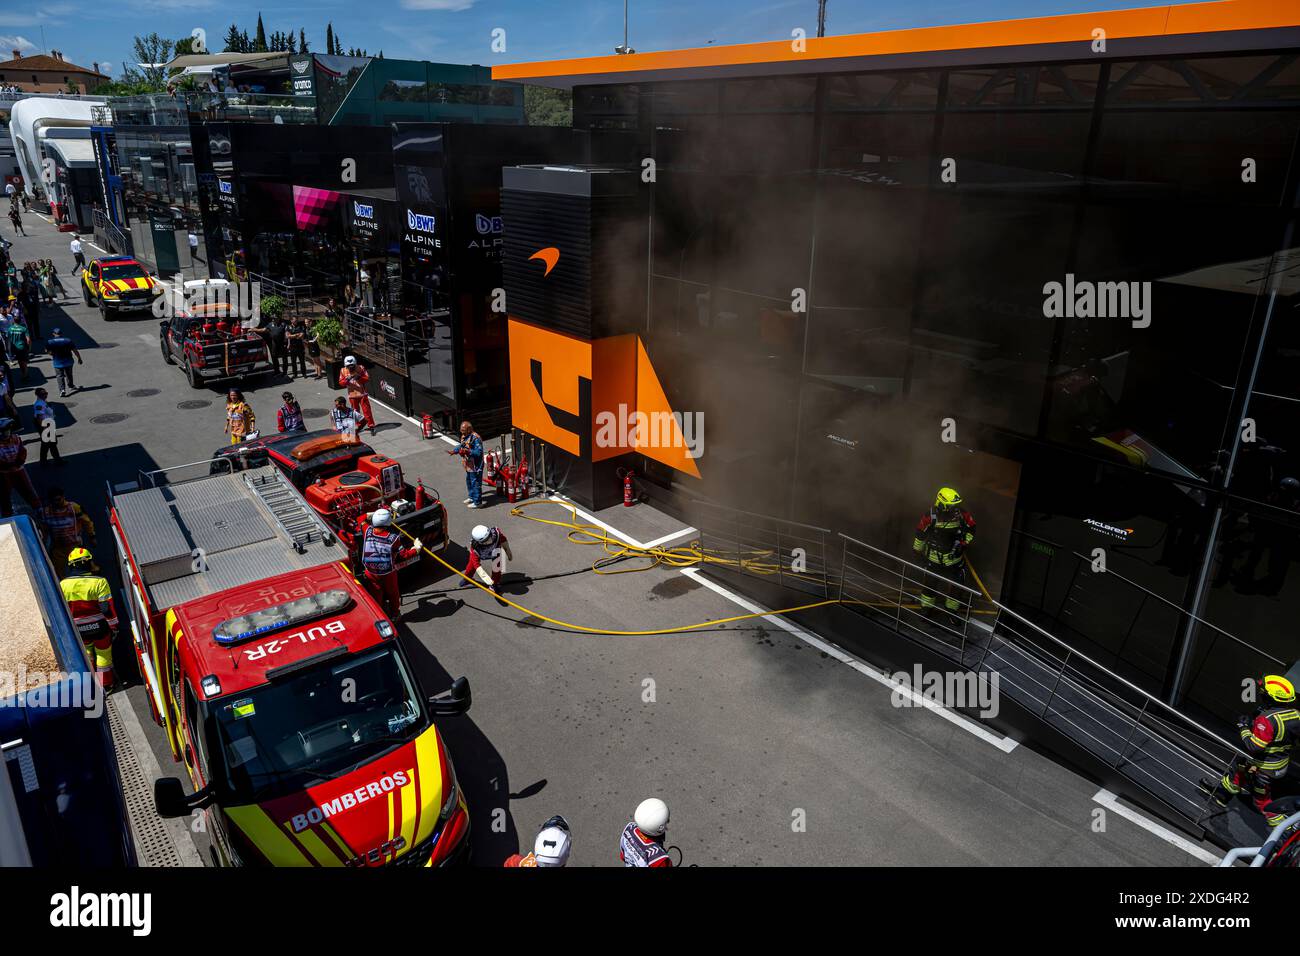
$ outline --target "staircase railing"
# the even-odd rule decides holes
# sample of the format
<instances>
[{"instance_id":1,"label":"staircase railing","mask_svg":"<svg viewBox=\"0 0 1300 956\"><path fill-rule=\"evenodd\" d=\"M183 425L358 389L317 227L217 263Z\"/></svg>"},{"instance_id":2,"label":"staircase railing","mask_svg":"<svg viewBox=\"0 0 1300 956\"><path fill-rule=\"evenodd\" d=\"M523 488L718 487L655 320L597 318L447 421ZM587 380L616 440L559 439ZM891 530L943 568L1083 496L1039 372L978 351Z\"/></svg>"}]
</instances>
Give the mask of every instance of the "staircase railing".
<instances>
[{"instance_id":1,"label":"staircase railing","mask_svg":"<svg viewBox=\"0 0 1300 956\"><path fill-rule=\"evenodd\" d=\"M1205 778L1218 779L1242 751L1231 739L1204 725L991 597L982 587L974 588L859 540L832 530L700 503L690 511L704 549L737 560L743 573L838 601L841 606L945 658L994 693L1004 695L1093 755L1191 828L1200 827L1209 801L1198 785Z\"/></svg>"}]
</instances>

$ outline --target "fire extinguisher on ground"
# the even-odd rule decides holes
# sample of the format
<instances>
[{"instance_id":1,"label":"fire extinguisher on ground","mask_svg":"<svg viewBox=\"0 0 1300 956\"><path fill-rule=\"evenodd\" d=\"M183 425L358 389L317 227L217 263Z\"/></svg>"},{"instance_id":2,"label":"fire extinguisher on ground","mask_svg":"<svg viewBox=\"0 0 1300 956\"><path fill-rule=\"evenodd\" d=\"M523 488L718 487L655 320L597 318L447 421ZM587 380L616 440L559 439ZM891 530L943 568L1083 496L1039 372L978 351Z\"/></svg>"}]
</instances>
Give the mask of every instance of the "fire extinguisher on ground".
<instances>
[{"instance_id":1,"label":"fire extinguisher on ground","mask_svg":"<svg viewBox=\"0 0 1300 956\"><path fill-rule=\"evenodd\" d=\"M489 449L484 456L484 481L489 484L495 487L497 483L497 474L498 470L497 461L497 452Z\"/></svg>"},{"instance_id":2,"label":"fire extinguisher on ground","mask_svg":"<svg viewBox=\"0 0 1300 956\"><path fill-rule=\"evenodd\" d=\"M623 483L623 503L624 507L632 507L635 502L634 470L630 467L625 469L619 469L618 473L622 479Z\"/></svg>"},{"instance_id":3,"label":"fire extinguisher on ground","mask_svg":"<svg viewBox=\"0 0 1300 956\"><path fill-rule=\"evenodd\" d=\"M433 417L429 412L422 415L421 426L422 437L427 440L435 438L435 431Z\"/></svg>"},{"instance_id":4,"label":"fire extinguisher on ground","mask_svg":"<svg viewBox=\"0 0 1300 956\"><path fill-rule=\"evenodd\" d=\"M518 497L522 500L528 499L529 495L529 472L527 458L521 457L520 462L515 471L516 481L518 488Z\"/></svg>"}]
</instances>

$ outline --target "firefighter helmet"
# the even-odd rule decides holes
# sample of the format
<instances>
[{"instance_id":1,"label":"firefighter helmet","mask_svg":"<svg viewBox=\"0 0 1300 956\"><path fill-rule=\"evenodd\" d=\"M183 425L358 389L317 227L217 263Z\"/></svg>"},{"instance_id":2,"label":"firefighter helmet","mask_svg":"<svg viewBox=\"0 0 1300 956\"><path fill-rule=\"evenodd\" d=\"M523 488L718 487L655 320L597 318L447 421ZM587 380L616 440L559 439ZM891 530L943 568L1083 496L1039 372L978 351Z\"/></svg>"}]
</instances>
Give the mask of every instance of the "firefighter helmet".
<instances>
[{"instance_id":1,"label":"firefighter helmet","mask_svg":"<svg viewBox=\"0 0 1300 956\"><path fill-rule=\"evenodd\" d=\"M665 834L670 817L669 808L665 802L657 798L649 798L639 804L634 814L634 821L638 829L645 834L652 837L661 837Z\"/></svg>"},{"instance_id":2,"label":"firefighter helmet","mask_svg":"<svg viewBox=\"0 0 1300 956\"><path fill-rule=\"evenodd\" d=\"M471 534L474 541L480 544L484 544L489 542L493 530L484 525L477 525L472 530Z\"/></svg>"},{"instance_id":3,"label":"firefighter helmet","mask_svg":"<svg viewBox=\"0 0 1300 956\"><path fill-rule=\"evenodd\" d=\"M347 355L344 360L344 365L349 367L357 365L357 359L352 355Z\"/></svg>"},{"instance_id":4,"label":"firefighter helmet","mask_svg":"<svg viewBox=\"0 0 1300 956\"><path fill-rule=\"evenodd\" d=\"M1266 675L1263 679L1264 691L1277 703L1293 703L1296 699L1296 693L1294 685L1288 678L1278 675Z\"/></svg>"},{"instance_id":5,"label":"firefighter helmet","mask_svg":"<svg viewBox=\"0 0 1300 956\"><path fill-rule=\"evenodd\" d=\"M375 527L386 527L391 525L392 519L391 512L387 509L382 508L375 511L371 518L371 524Z\"/></svg>"},{"instance_id":6,"label":"firefighter helmet","mask_svg":"<svg viewBox=\"0 0 1300 956\"><path fill-rule=\"evenodd\" d=\"M962 499L959 493L955 489L948 487L943 487L937 492L935 503L935 508L951 508L960 506L962 503Z\"/></svg>"},{"instance_id":7,"label":"firefighter helmet","mask_svg":"<svg viewBox=\"0 0 1300 956\"><path fill-rule=\"evenodd\" d=\"M69 553L67 561L67 566L70 571L78 572L90 570L93 562L93 558L90 552L84 547L76 547Z\"/></svg>"},{"instance_id":8,"label":"firefighter helmet","mask_svg":"<svg viewBox=\"0 0 1300 956\"><path fill-rule=\"evenodd\" d=\"M539 868L546 868L564 867L568 860L571 849L570 827L563 816L557 814L545 822L535 838L533 853Z\"/></svg>"}]
</instances>

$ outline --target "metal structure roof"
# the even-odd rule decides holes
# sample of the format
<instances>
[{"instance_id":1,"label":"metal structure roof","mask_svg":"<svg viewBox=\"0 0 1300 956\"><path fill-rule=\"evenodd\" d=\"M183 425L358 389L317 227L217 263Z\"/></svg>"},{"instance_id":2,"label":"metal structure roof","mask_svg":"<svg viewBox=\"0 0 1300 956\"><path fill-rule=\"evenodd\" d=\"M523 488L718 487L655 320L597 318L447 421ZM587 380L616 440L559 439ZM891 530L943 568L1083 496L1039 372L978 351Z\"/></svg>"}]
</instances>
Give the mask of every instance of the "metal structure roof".
<instances>
[{"instance_id":1,"label":"metal structure roof","mask_svg":"<svg viewBox=\"0 0 1300 956\"><path fill-rule=\"evenodd\" d=\"M246 584L344 559L347 555L331 531L274 466L267 466L234 473L216 475L114 495L113 503L153 608L160 610Z\"/></svg>"}]
</instances>

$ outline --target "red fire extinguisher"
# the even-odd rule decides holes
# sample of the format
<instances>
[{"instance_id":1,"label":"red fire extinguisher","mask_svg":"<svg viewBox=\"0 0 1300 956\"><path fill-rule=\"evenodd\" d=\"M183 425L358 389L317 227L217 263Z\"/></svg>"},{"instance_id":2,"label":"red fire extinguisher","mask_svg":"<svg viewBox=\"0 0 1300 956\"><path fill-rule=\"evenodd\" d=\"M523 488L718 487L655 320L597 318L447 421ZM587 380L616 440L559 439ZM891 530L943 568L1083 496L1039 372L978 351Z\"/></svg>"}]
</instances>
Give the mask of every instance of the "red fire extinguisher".
<instances>
[{"instance_id":1,"label":"red fire extinguisher","mask_svg":"<svg viewBox=\"0 0 1300 956\"><path fill-rule=\"evenodd\" d=\"M490 484L495 485L496 481L497 467L497 453L493 450L488 450L485 454L484 459L485 471L483 480Z\"/></svg>"},{"instance_id":2,"label":"red fire extinguisher","mask_svg":"<svg viewBox=\"0 0 1300 956\"><path fill-rule=\"evenodd\" d=\"M529 495L529 478L528 463L526 458L521 458L520 462L516 470L516 479L518 486L518 497L522 500L528 499Z\"/></svg>"},{"instance_id":3,"label":"red fire extinguisher","mask_svg":"<svg viewBox=\"0 0 1300 956\"><path fill-rule=\"evenodd\" d=\"M427 440L431 439L435 437L435 433L433 417L429 412L422 415L421 425L422 437Z\"/></svg>"},{"instance_id":4,"label":"red fire extinguisher","mask_svg":"<svg viewBox=\"0 0 1300 956\"><path fill-rule=\"evenodd\" d=\"M503 490L507 497L507 501L511 503L515 502L516 498L516 493L514 481L514 472L510 465L506 464L502 464L498 471L498 489Z\"/></svg>"},{"instance_id":5,"label":"red fire extinguisher","mask_svg":"<svg viewBox=\"0 0 1300 956\"><path fill-rule=\"evenodd\" d=\"M634 471L630 468L623 471L623 503L624 507L632 507L635 501L634 480Z\"/></svg>"},{"instance_id":6,"label":"red fire extinguisher","mask_svg":"<svg viewBox=\"0 0 1300 956\"><path fill-rule=\"evenodd\" d=\"M428 496L421 479L418 479L415 491L415 505L417 510L424 508L428 501Z\"/></svg>"}]
</instances>

